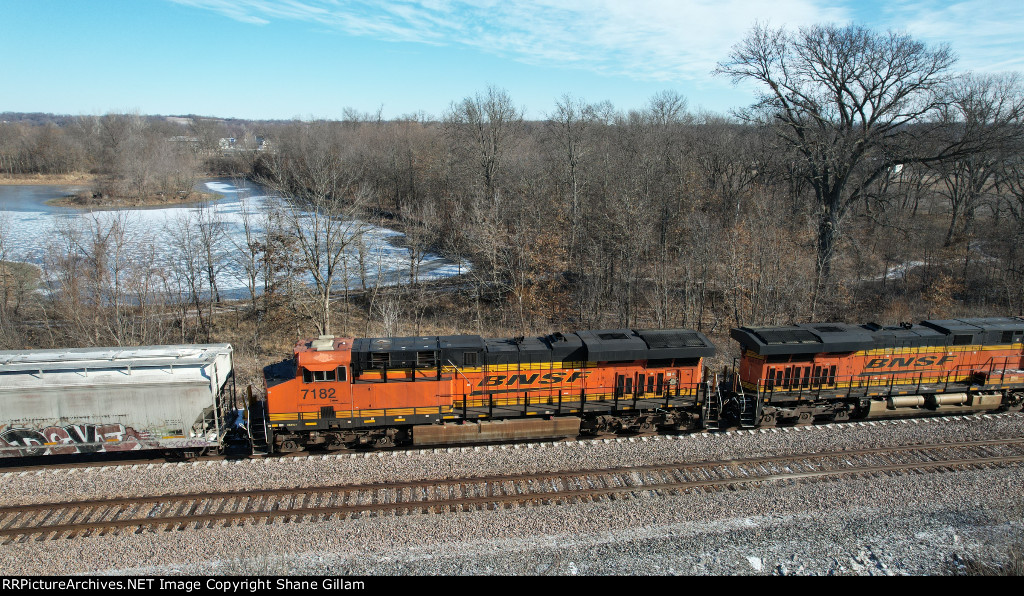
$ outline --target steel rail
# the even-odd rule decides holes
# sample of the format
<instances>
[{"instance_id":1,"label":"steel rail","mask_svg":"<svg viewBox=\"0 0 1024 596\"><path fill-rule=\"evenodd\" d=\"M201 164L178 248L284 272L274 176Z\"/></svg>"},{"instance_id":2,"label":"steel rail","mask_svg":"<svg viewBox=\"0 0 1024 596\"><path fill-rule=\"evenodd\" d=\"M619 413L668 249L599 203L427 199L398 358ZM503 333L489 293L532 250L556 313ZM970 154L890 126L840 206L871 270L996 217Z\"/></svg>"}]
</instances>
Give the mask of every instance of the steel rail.
<instances>
[{"instance_id":1,"label":"steel rail","mask_svg":"<svg viewBox=\"0 0 1024 596\"><path fill-rule=\"evenodd\" d=\"M559 502L627 493L666 492L809 478L973 466L1014 464L1024 462L1024 454L942 457L942 451L1000 446L1013 447L1024 444L1024 438L884 447L727 460L529 474L358 485L182 495L27 505L0 508L0 538L43 534L57 536L101 530L101 534L118 528L164 526L169 529L221 521L230 526L232 521L289 518L345 516L384 511L444 510L510 503ZM882 454L897 455L904 453L938 458L923 461L849 465L851 457ZM20 520L31 523L32 511L47 511L40 523L52 518L58 521L70 513L74 522L14 527ZM644 475L667 473L685 480L649 481ZM688 479L684 471L703 470L707 477ZM774 471L764 464L780 464L800 470ZM395 501L377 498L380 491L393 491ZM583 488L556 488L555 481L577 484ZM453 488L462 493L484 493L480 495L451 497ZM537 490L537 481L549 481L550 489ZM838 463L841 467L821 469L804 468ZM598 477L603 486L583 486ZM283 507L277 499L290 497L291 503ZM148 510L137 505L155 502L156 507ZM119 518L131 507L133 517ZM165 516L156 515L166 509L174 514ZM403 490L411 491L407 500L403 496ZM722 477L725 470L735 475ZM343 504L329 504L340 498ZM505 488L511 484L512 494Z\"/></svg>"},{"instance_id":2,"label":"steel rail","mask_svg":"<svg viewBox=\"0 0 1024 596\"><path fill-rule=\"evenodd\" d=\"M58 456L52 455L44 456L28 456L15 458L0 458L0 474L33 471L44 469L72 469L102 467L118 467L151 464L167 464L180 462L158 457L143 459L111 459L99 461L78 462L68 461L54 462L56 458L73 458L77 455ZM1021 414L1014 411L991 412L987 411L973 411L971 412L936 412L915 416L885 418L884 421L965 418L975 417L980 415L999 416ZM816 427L834 426L839 427L874 422L879 420L820 421L810 424L796 424L791 427L760 427L764 429ZM300 452L272 455L268 459L316 458L324 454L305 451ZM671 432L643 432L631 436L648 437L699 434L704 430L690 430L679 433ZM607 440L611 437L620 438L612 434L602 434L598 436L577 437L573 439L565 439L561 441L570 442L574 441L583 442ZM229 456L221 454L200 456L190 461L197 462L206 462L230 460ZM423 446L410 446L393 447L383 452L401 452L422 450ZM331 451L332 454L352 454L365 452L358 449L339 449ZM448 447L483 446L494 444L483 442L478 444L466 445L448 445ZM29 462L19 461L18 465L8 465L7 459L33 460ZM732 430L758 430L738 427L720 428L723 431ZM523 441L518 444L527 444L545 441ZM140 451L122 452L133 455L139 455ZM445 445L430 446L430 448L445 448Z\"/></svg>"},{"instance_id":3,"label":"steel rail","mask_svg":"<svg viewBox=\"0 0 1024 596\"><path fill-rule=\"evenodd\" d=\"M744 465L811 458L822 459L884 453L893 453L911 451L1024 444L1024 438L1012 438L876 447L808 453L799 453L720 460L628 466L583 470L569 470L513 475L498 475L478 476L449 479L429 479L379 483L334 485L314 487L299 487L201 493L186 493L61 502L38 503L0 507L0 521L5 515L19 511L47 510L57 507L89 507L139 504L201 499L205 500L333 492L344 491L398 490L416 487L468 483L520 481L562 478L568 475L595 475L631 472L655 472L667 470Z\"/></svg>"}]
</instances>

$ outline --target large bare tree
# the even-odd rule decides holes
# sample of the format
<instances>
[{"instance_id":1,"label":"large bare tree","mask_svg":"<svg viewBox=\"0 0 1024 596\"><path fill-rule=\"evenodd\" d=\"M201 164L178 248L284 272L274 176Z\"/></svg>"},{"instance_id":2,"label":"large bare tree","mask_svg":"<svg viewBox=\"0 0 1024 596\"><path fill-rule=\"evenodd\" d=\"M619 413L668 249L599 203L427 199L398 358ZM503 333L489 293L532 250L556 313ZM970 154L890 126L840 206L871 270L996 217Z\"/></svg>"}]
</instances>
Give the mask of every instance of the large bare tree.
<instances>
[{"instance_id":1,"label":"large bare tree","mask_svg":"<svg viewBox=\"0 0 1024 596\"><path fill-rule=\"evenodd\" d=\"M820 280L830 279L835 247L845 217L867 188L896 165L943 158L950 153L951 147L931 147L931 153L923 154L917 137L924 132L914 125L929 121L944 104L946 87L955 58L948 46L929 47L900 32L878 33L860 26L816 25L793 32L758 25L733 49L727 60L719 64L716 72L730 77L735 82L754 81L762 89L755 104L739 116L773 125L781 140L796 152L802 164L800 173L812 186L818 208L817 256Z\"/></svg>"}]
</instances>

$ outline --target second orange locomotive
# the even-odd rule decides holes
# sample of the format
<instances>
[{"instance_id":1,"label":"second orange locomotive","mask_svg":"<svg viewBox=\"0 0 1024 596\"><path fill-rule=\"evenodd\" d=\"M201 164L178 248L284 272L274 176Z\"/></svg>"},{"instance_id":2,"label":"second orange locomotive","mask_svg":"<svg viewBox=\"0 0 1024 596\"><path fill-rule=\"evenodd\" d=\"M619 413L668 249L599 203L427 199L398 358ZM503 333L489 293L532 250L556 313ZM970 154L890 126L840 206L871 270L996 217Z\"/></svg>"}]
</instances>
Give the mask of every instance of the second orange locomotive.
<instances>
[{"instance_id":1,"label":"second orange locomotive","mask_svg":"<svg viewBox=\"0 0 1024 596\"><path fill-rule=\"evenodd\" d=\"M759 426L770 425L783 421L809 422L818 419L839 420L913 415L915 411L937 412L1019 408L1024 394L1024 319L1019 317L925 320L919 325L906 324L888 327L871 324L858 326L839 323L812 323L781 327L732 329L731 337L741 344L741 356L732 389L739 409Z\"/></svg>"}]
</instances>

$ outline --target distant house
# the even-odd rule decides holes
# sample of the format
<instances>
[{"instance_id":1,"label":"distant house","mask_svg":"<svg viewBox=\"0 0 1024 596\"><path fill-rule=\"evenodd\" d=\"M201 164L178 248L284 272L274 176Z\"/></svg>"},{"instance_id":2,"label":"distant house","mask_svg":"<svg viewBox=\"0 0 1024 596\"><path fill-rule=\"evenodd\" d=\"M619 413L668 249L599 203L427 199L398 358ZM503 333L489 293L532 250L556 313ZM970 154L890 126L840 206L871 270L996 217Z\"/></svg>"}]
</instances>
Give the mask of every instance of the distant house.
<instances>
[{"instance_id":1,"label":"distant house","mask_svg":"<svg viewBox=\"0 0 1024 596\"><path fill-rule=\"evenodd\" d=\"M233 136L228 138L221 138L219 141L219 146L221 150L231 150L235 149L237 141Z\"/></svg>"}]
</instances>

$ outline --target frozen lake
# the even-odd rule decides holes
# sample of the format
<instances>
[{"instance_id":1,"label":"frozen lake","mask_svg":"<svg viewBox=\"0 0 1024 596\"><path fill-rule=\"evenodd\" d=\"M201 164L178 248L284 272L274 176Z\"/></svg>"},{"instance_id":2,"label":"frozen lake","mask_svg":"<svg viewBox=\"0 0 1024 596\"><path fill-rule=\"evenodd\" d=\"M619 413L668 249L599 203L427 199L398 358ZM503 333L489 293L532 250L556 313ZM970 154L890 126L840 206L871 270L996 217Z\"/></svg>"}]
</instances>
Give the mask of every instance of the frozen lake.
<instances>
[{"instance_id":1,"label":"frozen lake","mask_svg":"<svg viewBox=\"0 0 1024 596\"><path fill-rule=\"evenodd\" d=\"M169 271L180 265L184 253L179 234L174 231L183 221L200 216L201 205L188 205L159 208L137 208L122 210L88 211L50 206L45 201L71 193L76 187L58 186L0 185L0 232L8 260L44 265L48 253L55 251L67 252L68 230L108 229L115 219L125 223L124 257L140 265L151 262L159 268ZM243 211L251 214L250 226L257 235L264 231L258 224L261 212L269 210L285 212L286 206L280 197L266 194L260 187L227 179L213 179L201 183L198 187L224 197L207 206L208 214L225 231L217 246L217 261L221 263L216 282L223 298L245 298L249 295L239 246L244 246ZM393 243L403 235L395 231L357 221L363 236L363 267L367 285L409 283L410 250ZM451 277L467 271L467 265L454 263L437 255L425 254L420 262L417 280L424 281ZM360 288L359 255L354 247L346 251L349 274L348 281L340 279L335 288Z\"/></svg>"}]
</instances>

